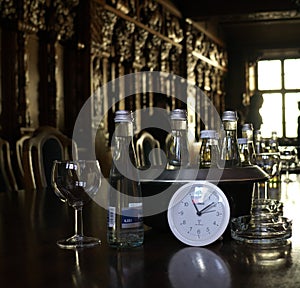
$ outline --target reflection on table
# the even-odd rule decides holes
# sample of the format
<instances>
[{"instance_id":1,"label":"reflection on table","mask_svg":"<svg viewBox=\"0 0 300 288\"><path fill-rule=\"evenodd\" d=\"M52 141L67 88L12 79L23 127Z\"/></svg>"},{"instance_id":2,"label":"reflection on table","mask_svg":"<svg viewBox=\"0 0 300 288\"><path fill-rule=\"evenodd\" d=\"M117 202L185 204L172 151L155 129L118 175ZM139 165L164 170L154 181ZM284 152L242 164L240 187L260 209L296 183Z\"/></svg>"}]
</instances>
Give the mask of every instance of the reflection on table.
<instances>
[{"instance_id":1,"label":"reflection on table","mask_svg":"<svg viewBox=\"0 0 300 288\"><path fill-rule=\"evenodd\" d=\"M84 213L85 232L101 239L102 243L97 247L79 250L65 250L57 247L56 240L73 232L73 211L56 197L52 191L38 191L28 192L22 191L12 194L4 193L0 195L0 265L2 287L140 287L236 287L300 287L300 276L299 272L300 260L300 175L290 174L294 182L286 183L282 181L271 188L270 195L284 202L284 214L293 220L293 233L289 243L280 247L271 247L267 249L239 243L226 236L221 240L209 246L200 248L190 247L182 244L168 231L149 229L145 232L145 242L143 246L132 250L118 250L109 248L106 242L106 213L105 209L92 202L86 206Z\"/></svg>"}]
</instances>

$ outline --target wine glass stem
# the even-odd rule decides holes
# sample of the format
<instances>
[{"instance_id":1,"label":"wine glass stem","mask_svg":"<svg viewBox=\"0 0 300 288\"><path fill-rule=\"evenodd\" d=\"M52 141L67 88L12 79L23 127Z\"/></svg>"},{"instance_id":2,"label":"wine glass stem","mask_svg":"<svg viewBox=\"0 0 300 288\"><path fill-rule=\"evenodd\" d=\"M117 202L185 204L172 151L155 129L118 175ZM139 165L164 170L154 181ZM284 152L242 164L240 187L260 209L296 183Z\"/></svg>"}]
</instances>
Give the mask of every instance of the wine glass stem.
<instances>
[{"instance_id":1,"label":"wine glass stem","mask_svg":"<svg viewBox=\"0 0 300 288\"><path fill-rule=\"evenodd\" d=\"M75 210L75 235L82 236L83 236L83 226L82 211L82 207L76 207Z\"/></svg>"},{"instance_id":2,"label":"wine glass stem","mask_svg":"<svg viewBox=\"0 0 300 288\"><path fill-rule=\"evenodd\" d=\"M286 180L290 179L289 178L289 163L287 163L286 172Z\"/></svg>"},{"instance_id":3,"label":"wine glass stem","mask_svg":"<svg viewBox=\"0 0 300 288\"><path fill-rule=\"evenodd\" d=\"M268 188L269 182L267 181L265 181L264 194L264 199L268 199Z\"/></svg>"}]
</instances>

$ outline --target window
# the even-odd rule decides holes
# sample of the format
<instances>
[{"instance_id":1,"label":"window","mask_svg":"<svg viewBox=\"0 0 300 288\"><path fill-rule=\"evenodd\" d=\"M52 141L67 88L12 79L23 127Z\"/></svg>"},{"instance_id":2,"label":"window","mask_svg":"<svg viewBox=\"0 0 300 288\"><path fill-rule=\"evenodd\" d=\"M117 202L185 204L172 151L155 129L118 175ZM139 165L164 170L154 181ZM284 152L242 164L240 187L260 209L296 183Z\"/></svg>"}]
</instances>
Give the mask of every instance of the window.
<instances>
[{"instance_id":1,"label":"window","mask_svg":"<svg viewBox=\"0 0 300 288\"><path fill-rule=\"evenodd\" d=\"M261 130L263 137L270 137L272 131L276 131L279 137L296 138L297 134L298 116L300 116L300 112L298 109L298 102L300 102L300 59L276 59L272 60L264 60L258 61L257 70L257 85L258 89L263 95L264 102L260 110L263 122L261 126Z\"/></svg>"}]
</instances>

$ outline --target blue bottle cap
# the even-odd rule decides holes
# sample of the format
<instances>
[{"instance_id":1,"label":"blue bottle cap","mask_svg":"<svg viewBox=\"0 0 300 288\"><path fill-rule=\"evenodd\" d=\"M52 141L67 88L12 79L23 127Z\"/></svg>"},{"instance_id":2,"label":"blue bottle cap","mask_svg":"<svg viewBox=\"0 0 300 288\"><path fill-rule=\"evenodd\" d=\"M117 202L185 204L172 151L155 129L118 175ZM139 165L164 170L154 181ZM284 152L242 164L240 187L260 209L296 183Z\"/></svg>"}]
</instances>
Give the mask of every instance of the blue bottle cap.
<instances>
[{"instance_id":1,"label":"blue bottle cap","mask_svg":"<svg viewBox=\"0 0 300 288\"><path fill-rule=\"evenodd\" d=\"M125 110L118 110L120 111L116 111L114 121L117 122L133 122L133 117L131 111Z\"/></svg>"}]
</instances>

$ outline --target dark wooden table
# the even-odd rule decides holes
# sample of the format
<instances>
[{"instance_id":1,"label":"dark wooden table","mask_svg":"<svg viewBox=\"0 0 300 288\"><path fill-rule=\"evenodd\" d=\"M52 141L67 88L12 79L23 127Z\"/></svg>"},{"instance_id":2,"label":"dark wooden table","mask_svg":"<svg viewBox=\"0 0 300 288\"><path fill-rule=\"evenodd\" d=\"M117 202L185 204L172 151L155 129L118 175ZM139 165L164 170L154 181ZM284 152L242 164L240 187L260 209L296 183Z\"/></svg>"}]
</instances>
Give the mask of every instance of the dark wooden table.
<instances>
[{"instance_id":1,"label":"dark wooden table","mask_svg":"<svg viewBox=\"0 0 300 288\"><path fill-rule=\"evenodd\" d=\"M61 202L52 191L38 191L31 193L23 191L9 194L4 193L0 194L0 279L1 287L127 287L173 287L177 288L208 287L244 287L300 287L300 191L299 181L281 187L281 198L285 200L287 212L293 219L293 236L289 244L280 248L263 250L237 243L229 238L224 239L204 248L197 248L185 246L178 241L168 232L162 232L152 229L145 232L145 242L142 247L123 251L109 248L106 241L106 211L93 202L87 205L84 210L84 222L85 234L98 237L103 241L100 246L77 251L60 249L56 244L56 240L73 234L73 209Z\"/></svg>"}]
</instances>

